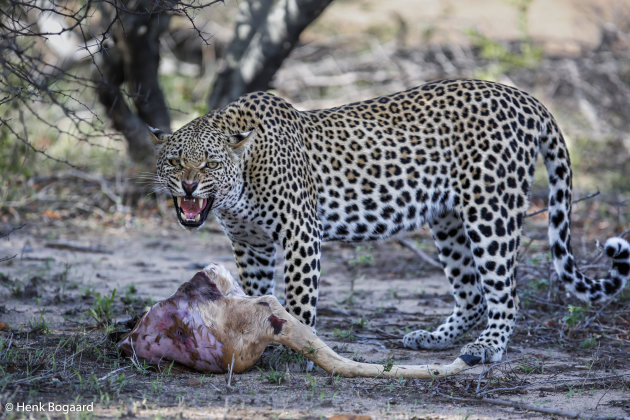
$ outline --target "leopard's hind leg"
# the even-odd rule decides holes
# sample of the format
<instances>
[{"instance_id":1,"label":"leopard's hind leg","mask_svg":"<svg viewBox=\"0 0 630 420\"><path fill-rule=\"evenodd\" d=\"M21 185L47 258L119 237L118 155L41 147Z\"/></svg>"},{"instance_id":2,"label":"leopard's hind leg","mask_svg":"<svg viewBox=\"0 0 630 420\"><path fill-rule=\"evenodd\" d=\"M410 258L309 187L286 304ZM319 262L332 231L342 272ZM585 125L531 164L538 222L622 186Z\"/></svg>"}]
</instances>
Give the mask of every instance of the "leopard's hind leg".
<instances>
[{"instance_id":1,"label":"leopard's hind leg","mask_svg":"<svg viewBox=\"0 0 630 420\"><path fill-rule=\"evenodd\" d=\"M455 306L451 314L444 323L431 332L424 330L419 330L406 334L402 340L405 347L416 349L440 349L449 347L457 338L465 333L485 317L486 313L486 303L480 288L479 278L471 251L470 242L460 219L453 210L437 217L430 223L430 228L439 252L439 257L451 287L452 293L455 299Z\"/></svg>"},{"instance_id":2,"label":"leopard's hind leg","mask_svg":"<svg viewBox=\"0 0 630 420\"><path fill-rule=\"evenodd\" d=\"M522 216L514 212L510 212L502 206L492 213L494 218L491 224L482 218L477 218L474 212L464 213L466 220L464 224L467 235L470 241L476 267L479 273L480 279L488 309L486 326L474 343L467 344L461 349L460 354L470 365L479 362L483 363L500 361L506 350L509 338L514 329L518 308L518 301L515 288L515 272L516 258L520 241L520 236Z\"/></svg>"}]
</instances>

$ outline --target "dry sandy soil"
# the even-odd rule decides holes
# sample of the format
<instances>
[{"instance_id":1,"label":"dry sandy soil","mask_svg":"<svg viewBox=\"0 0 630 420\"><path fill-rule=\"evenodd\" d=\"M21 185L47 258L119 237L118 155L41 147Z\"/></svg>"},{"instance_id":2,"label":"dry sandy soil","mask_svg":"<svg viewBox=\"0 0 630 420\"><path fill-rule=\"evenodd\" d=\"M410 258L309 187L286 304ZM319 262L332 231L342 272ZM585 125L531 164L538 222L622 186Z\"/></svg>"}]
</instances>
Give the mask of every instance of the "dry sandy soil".
<instances>
[{"instance_id":1,"label":"dry sandy soil","mask_svg":"<svg viewBox=\"0 0 630 420\"><path fill-rule=\"evenodd\" d=\"M547 256L529 250L523 260L520 279L521 316L503 364L480 366L452 378L437 380L348 379L330 376L318 368L305 373L296 355L278 348L268 349L255 369L233 377L228 386L226 375L208 375L164 369L159 372L135 366L117 354L113 341L128 328L123 321L142 312L147 299L158 300L167 296L209 261L221 262L235 272L228 240L211 224L198 232L182 231L168 212L165 217L120 215L104 220L90 217L59 220L54 212L0 241L0 256L18 255L0 266L0 355L0 403L30 402L94 402L94 417L324 418L339 414L364 415L377 418L539 418L545 414L492 403L489 399L526 403L538 407L595 416L625 417L629 415L630 329L627 294L600 312L584 308L571 316L566 304L579 305L546 282L549 271ZM452 302L444 276L395 241L368 245L326 244L324 251L318 324L319 335L343 356L378 363L403 363L450 362L458 353L458 347L478 334L475 330L453 348L443 351L410 351L402 348L400 338L407 328L436 326L450 311ZM544 217L529 223L533 238L543 232ZM427 234L420 231L415 243L433 254ZM103 318L98 313L115 288L116 294ZM4 412L3 417L22 417L24 413ZM107 328L96 321L111 317Z\"/></svg>"}]
</instances>

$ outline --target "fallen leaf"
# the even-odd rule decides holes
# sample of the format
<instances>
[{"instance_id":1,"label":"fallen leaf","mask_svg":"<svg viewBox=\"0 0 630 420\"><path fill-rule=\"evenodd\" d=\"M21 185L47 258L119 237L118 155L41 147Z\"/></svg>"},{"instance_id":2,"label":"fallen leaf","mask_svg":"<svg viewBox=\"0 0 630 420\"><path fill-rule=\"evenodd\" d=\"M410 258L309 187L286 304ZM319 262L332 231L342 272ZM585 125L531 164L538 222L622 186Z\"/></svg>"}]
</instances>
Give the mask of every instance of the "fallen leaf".
<instances>
[{"instance_id":1,"label":"fallen leaf","mask_svg":"<svg viewBox=\"0 0 630 420\"><path fill-rule=\"evenodd\" d=\"M187 385L190 386L197 386L201 385L201 382L197 379L193 378L189 378L186 382Z\"/></svg>"},{"instance_id":2,"label":"fallen leaf","mask_svg":"<svg viewBox=\"0 0 630 420\"><path fill-rule=\"evenodd\" d=\"M60 219L61 217L60 213L54 210L53 210L48 209L44 211L43 215L46 217L50 219Z\"/></svg>"}]
</instances>

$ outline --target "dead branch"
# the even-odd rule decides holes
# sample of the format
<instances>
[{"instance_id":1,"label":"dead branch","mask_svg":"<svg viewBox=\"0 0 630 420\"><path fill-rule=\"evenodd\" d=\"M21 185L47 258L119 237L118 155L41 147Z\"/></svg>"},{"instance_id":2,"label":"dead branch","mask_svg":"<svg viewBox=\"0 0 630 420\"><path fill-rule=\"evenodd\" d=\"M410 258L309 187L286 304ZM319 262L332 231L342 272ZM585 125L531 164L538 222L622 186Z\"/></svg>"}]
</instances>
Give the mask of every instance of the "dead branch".
<instances>
[{"instance_id":1,"label":"dead branch","mask_svg":"<svg viewBox=\"0 0 630 420\"><path fill-rule=\"evenodd\" d=\"M442 265L437 261L426 253L415 246L411 240L405 238L401 238L397 240L398 243L414 252L418 256L424 261L430 265L437 268L442 269Z\"/></svg>"},{"instance_id":2,"label":"dead branch","mask_svg":"<svg viewBox=\"0 0 630 420\"><path fill-rule=\"evenodd\" d=\"M95 183L99 185L102 193L110 200L116 205L117 211L122 211L122 198L114 193L109 187L107 181L101 177L97 175L91 174L77 170L69 172L68 176L80 179L87 182L91 183Z\"/></svg>"},{"instance_id":3,"label":"dead branch","mask_svg":"<svg viewBox=\"0 0 630 420\"><path fill-rule=\"evenodd\" d=\"M598 189L597 191L589 194L578 199L572 201L572 205L577 203L583 201L590 199L599 195L600 191ZM535 211L531 213L527 213L524 217L531 217L542 213L548 211L548 207L545 207L545 208Z\"/></svg>"},{"instance_id":4,"label":"dead branch","mask_svg":"<svg viewBox=\"0 0 630 420\"><path fill-rule=\"evenodd\" d=\"M584 413L558 409L540 407L530 404L514 401L490 398L482 398L481 401L496 405L511 407L523 410L562 416L567 418L591 420L602 420L627 419L626 417L589 415Z\"/></svg>"},{"instance_id":5,"label":"dead branch","mask_svg":"<svg viewBox=\"0 0 630 420\"><path fill-rule=\"evenodd\" d=\"M25 225L26 224L22 224L22 225L11 227L8 232L4 233L1 233L0 231L0 239L2 238L9 237L10 235L18 230L22 229Z\"/></svg>"},{"instance_id":6,"label":"dead branch","mask_svg":"<svg viewBox=\"0 0 630 420\"><path fill-rule=\"evenodd\" d=\"M500 362L494 363L487 368L483 370L479 373L475 394L478 395L480 394L482 380L486 375L499 366L507 364L511 362L512 361L504 361Z\"/></svg>"},{"instance_id":7,"label":"dead branch","mask_svg":"<svg viewBox=\"0 0 630 420\"><path fill-rule=\"evenodd\" d=\"M0 238L4 238L7 237L7 238L13 233L18 230L22 229L25 225L23 224L15 227L11 227L7 233L1 233L0 231ZM8 261L16 257L17 255L16 253L15 255L9 256L0 257L0 263Z\"/></svg>"},{"instance_id":8,"label":"dead branch","mask_svg":"<svg viewBox=\"0 0 630 420\"><path fill-rule=\"evenodd\" d=\"M630 374L618 374L616 375L610 375L601 377L587 378L575 378L571 379L567 378L557 379L544 380L530 383L522 385L518 385L513 387L506 387L490 389L478 392L475 396L481 397L495 392L499 392L514 391L544 384L562 383L571 382L582 381L584 386L589 383L592 382L596 383L605 380L622 378L630 375Z\"/></svg>"},{"instance_id":9,"label":"dead branch","mask_svg":"<svg viewBox=\"0 0 630 420\"><path fill-rule=\"evenodd\" d=\"M608 415L604 416L591 415L579 412L550 408L542 407L517 401L499 399L483 397L484 398L477 398L459 397L443 393L438 391L438 394L443 397L453 400L469 403L485 403L507 407L515 408L520 410L529 411L560 416L573 419L604 420L618 419L621 420L627 420L627 417L613 416Z\"/></svg>"},{"instance_id":10,"label":"dead branch","mask_svg":"<svg viewBox=\"0 0 630 420\"><path fill-rule=\"evenodd\" d=\"M94 253L113 254L113 251L103 247L98 246L92 247L69 242L61 241L57 241L53 242L46 242L45 247L56 249L90 253Z\"/></svg>"}]
</instances>

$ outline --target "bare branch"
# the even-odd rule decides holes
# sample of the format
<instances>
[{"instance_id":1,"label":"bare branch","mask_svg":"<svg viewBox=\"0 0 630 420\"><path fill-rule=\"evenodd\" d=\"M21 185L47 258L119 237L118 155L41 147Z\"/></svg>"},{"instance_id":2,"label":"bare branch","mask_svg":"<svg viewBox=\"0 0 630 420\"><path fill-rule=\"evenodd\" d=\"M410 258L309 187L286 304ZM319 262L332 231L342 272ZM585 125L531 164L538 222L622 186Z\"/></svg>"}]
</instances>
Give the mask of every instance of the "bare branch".
<instances>
[{"instance_id":1,"label":"bare branch","mask_svg":"<svg viewBox=\"0 0 630 420\"><path fill-rule=\"evenodd\" d=\"M408 239L404 238L400 238L397 242L403 246L406 247L412 251L424 261L430 265L437 268L441 269L443 268L439 261L436 260L414 245L414 243Z\"/></svg>"},{"instance_id":2,"label":"bare branch","mask_svg":"<svg viewBox=\"0 0 630 420\"><path fill-rule=\"evenodd\" d=\"M51 242L47 242L45 245L46 247L56 249L66 250L78 252L92 253L113 254L112 250L98 246L85 246L83 245L65 241L55 241Z\"/></svg>"},{"instance_id":3,"label":"bare branch","mask_svg":"<svg viewBox=\"0 0 630 420\"><path fill-rule=\"evenodd\" d=\"M576 203L590 199L599 195L600 191L598 189L597 191L589 194L578 199L572 201L572 205ZM542 213L548 211L548 207L545 207L545 208L535 211L531 213L527 213L524 217L531 217Z\"/></svg>"},{"instance_id":4,"label":"bare branch","mask_svg":"<svg viewBox=\"0 0 630 420\"><path fill-rule=\"evenodd\" d=\"M614 419L619 417L590 415L582 412L577 412L539 406L517 401L498 399L485 397L479 398L462 397L446 394L436 389L439 395L452 400L470 403L489 404L516 408L522 410L547 414L556 415L568 418L595 420ZM568 382L573 381L570 379L558 379L560 380L541 381L526 385L509 388L491 390L480 393L482 395L503 390L514 390L544 383L559 382ZM587 380L599 383L603 380L620 378L628 376L628 374L622 374L618 375L611 375L594 378L590 378ZM584 381L586 378L576 378L575 381Z\"/></svg>"},{"instance_id":5,"label":"bare branch","mask_svg":"<svg viewBox=\"0 0 630 420\"><path fill-rule=\"evenodd\" d=\"M9 134L34 152L74 168L76 165L52 155L29 138L25 114L44 124L47 136L68 138L94 145L93 139L112 135L91 102L83 100L85 90L99 89L99 97L103 100L103 90L111 89L104 97L113 99L104 103L114 124L130 142L131 155L134 161L152 163L154 149L144 128L146 124L167 129L170 124L168 109L157 79L159 59L159 37L166 27L172 14L186 16L199 36L209 37L193 21L197 12L223 0L177 0L124 2L117 0L88 0L84 2L60 2L53 0L8 0L0 10L0 107L0 124ZM112 78L107 62L117 54L121 56L122 78ZM76 68L90 63L97 77L85 79ZM128 107L127 102L133 103L135 111ZM69 123L59 124L59 118ZM120 88L123 84L127 87L126 92Z\"/></svg>"}]
</instances>

